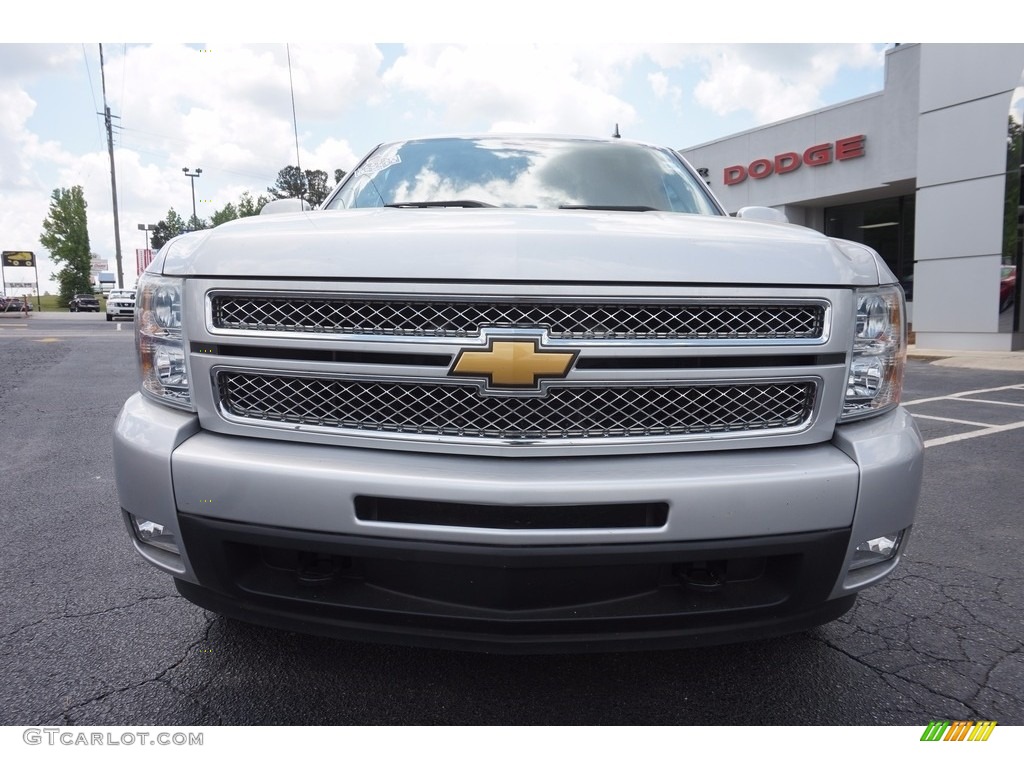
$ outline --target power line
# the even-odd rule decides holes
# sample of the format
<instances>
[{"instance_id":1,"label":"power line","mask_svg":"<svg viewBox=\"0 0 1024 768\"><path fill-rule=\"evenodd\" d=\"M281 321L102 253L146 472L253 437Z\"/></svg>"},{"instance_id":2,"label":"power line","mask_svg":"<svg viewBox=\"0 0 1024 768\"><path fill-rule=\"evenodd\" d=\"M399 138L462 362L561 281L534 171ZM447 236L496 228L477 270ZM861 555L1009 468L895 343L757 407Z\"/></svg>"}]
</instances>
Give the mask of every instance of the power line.
<instances>
[{"instance_id":1,"label":"power line","mask_svg":"<svg viewBox=\"0 0 1024 768\"><path fill-rule=\"evenodd\" d=\"M94 111L97 115L101 114L96 102L94 85L91 76L91 70L84 42L82 45L83 58L89 82L90 91L90 95L94 105ZM96 124L97 130L97 137L101 146L102 146L103 140L98 121Z\"/></svg>"},{"instance_id":2,"label":"power line","mask_svg":"<svg viewBox=\"0 0 1024 768\"><path fill-rule=\"evenodd\" d=\"M181 146L185 146L189 143L187 140L151 131L121 125L117 127L121 132L142 137L154 137ZM263 180L267 179L276 180L276 172L270 176L227 168L206 163L205 166L207 171L214 171L221 173ZM144 149L136 145L126 144L122 141L121 146L125 149L129 149L141 153L170 160L172 156L166 152L155 149Z\"/></svg>"},{"instance_id":3,"label":"power line","mask_svg":"<svg viewBox=\"0 0 1024 768\"><path fill-rule=\"evenodd\" d=\"M119 102L121 106L122 118L123 119L125 111L125 93L127 77L127 60L126 62L127 54L127 43L124 43L122 49L122 94Z\"/></svg>"},{"instance_id":4,"label":"power line","mask_svg":"<svg viewBox=\"0 0 1024 768\"><path fill-rule=\"evenodd\" d=\"M265 183L270 184L277 180L276 174L266 174L247 172L228 169L222 167L206 165L206 171L220 174L240 177L257 180L261 183ZM170 161L172 156L164 152L144 148L130 144L126 144L122 142L120 145L122 149L138 153L139 154Z\"/></svg>"}]
</instances>

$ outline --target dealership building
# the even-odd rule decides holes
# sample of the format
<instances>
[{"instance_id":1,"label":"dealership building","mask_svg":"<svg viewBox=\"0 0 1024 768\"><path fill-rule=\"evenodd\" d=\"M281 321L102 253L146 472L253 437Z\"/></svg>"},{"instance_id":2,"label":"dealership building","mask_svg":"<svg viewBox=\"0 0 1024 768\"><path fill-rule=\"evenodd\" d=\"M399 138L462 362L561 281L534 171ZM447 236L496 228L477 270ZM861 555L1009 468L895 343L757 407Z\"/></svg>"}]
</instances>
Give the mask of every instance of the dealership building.
<instances>
[{"instance_id":1,"label":"dealership building","mask_svg":"<svg viewBox=\"0 0 1024 768\"><path fill-rule=\"evenodd\" d=\"M900 44L886 51L884 91L681 151L702 174L731 214L746 206L768 206L783 212L790 222L868 245L878 251L907 290L912 324L919 348L1001 350L1024 349L1021 266L1021 126L1024 121L1024 44Z\"/></svg>"}]
</instances>

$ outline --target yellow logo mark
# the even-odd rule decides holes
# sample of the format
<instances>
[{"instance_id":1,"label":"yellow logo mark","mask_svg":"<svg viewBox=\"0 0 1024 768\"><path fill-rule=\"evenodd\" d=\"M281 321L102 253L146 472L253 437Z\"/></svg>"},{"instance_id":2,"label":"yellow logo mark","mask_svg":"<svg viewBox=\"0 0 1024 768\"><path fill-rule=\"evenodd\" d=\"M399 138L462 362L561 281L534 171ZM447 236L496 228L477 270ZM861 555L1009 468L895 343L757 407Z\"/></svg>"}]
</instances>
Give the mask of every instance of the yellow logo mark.
<instances>
[{"instance_id":1,"label":"yellow logo mark","mask_svg":"<svg viewBox=\"0 0 1024 768\"><path fill-rule=\"evenodd\" d=\"M461 350L449 374L459 376L485 376L489 386L504 388L536 388L540 377L566 377L578 352L561 352L540 350L537 340L492 340L486 351Z\"/></svg>"},{"instance_id":2,"label":"yellow logo mark","mask_svg":"<svg viewBox=\"0 0 1024 768\"><path fill-rule=\"evenodd\" d=\"M973 724L971 721L953 721L943 740L948 741L961 741L965 739Z\"/></svg>"}]
</instances>

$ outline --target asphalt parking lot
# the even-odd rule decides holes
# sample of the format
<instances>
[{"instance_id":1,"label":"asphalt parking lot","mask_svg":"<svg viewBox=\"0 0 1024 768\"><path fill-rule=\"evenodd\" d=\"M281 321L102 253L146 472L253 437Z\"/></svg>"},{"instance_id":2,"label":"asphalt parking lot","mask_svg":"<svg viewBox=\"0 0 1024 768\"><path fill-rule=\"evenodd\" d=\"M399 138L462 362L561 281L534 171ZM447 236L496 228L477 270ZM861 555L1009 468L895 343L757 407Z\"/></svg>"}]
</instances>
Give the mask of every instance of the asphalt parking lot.
<instances>
[{"instance_id":1,"label":"asphalt parking lot","mask_svg":"<svg viewBox=\"0 0 1024 768\"><path fill-rule=\"evenodd\" d=\"M130 323L106 323L102 315L66 315L0 323L0 435L0 528L3 532L0 608L0 725L402 724L925 725L934 718L986 720L1024 726L1024 578L1021 574L1024 437L1024 371L950 367L947 360L910 360L903 401L916 416L927 446L924 489L908 553L893 579L864 593L851 613L824 627L774 640L684 651L519 658L360 644L277 631L222 619L179 598L170 580L136 557L120 519L112 475L110 433L119 406L136 387Z\"/></svg>"}]
</instances>

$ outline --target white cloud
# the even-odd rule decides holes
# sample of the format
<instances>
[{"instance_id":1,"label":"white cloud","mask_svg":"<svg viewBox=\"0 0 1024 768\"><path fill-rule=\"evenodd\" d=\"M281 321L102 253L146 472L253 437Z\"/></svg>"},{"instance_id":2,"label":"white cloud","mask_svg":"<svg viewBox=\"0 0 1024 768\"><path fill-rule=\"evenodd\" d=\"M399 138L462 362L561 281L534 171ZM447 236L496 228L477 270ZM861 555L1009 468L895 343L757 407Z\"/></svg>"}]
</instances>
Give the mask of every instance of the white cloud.
<instances>
[{"instance_id":1,"label":"white cloud","mask_svg":"<svg viewBox=\"0 0 1024 768\"><path fill-rule=\"evenodd\" d=\"M680 111L683 95L682 89L676 85L672 85L668 76L662 71L648 73L648 82L651 87L652 91L659 100L666 101L670 103L676 112Z\"/></svg>"},{"instance_id":2,"label":"white cloud","mask_svg":"<svg viewBox=\"0 0 1024 768\"><path fill-rule=\"evenodd\" d=\"M53 44L0 44L0 81L22 82L43 75L51 74L56 70L68 71L73 63L81 59L81 48L77 45Z\"/></svg>"},{"instance_id":3,"label":"white cloud","mask_svg":"<svg viewBox=\"0 0 1024 768\"><path fill-rule=\"evenodd\" d=\"M382 74L383 51L371 43L294 45L290 47L302 167L349 170L373 142L439 132L500 130L608 135L618 123L624 135L678 145L685 143L678 114L696 65L700 80L692 96L708 110L688 112L688 123L714 123L711 113L725 115L746 108L764 123L821 106L821 92L850 67L881 67L882 52L873 46L580 44L510 45L408 45ZM202 49L162 43L144 46L105 46L108 99L121 127L115 136L122 246L127 274L134 263L134 250L146 241L138 223L156 223L171 206L186 217L191 213L191 187L181 167L205 169L196 184L197 212L204 219L248 189L258 196L274 183L279 169L296 161L286 46L207 43ZM95 46L0 45L0 230L3 248L34 250L41 258L40 276L47 281L51 270L37 241L53 187L81 184L86 192L93 251L112 259L114 248L108 160L87 95L65 126L62 111L69 91L82 95L90 83L99 102Z\"/></svg>"},{"instance_id":4,"label":"white cloud","mask_svg":"<svg viewBox=\"0 0 1024 768\"><path fill-rule=\"evenodd\" d=\"M333 138L324 141L311 152L304 152L300 155L304 168L310 168L323 170L327 172L333 185L333 173L337 169L349 172L361 156L354 151L347 141Z\"/></svg>"},{"instance_id":5,"label":"white cloud","mask_svg":"<svg viewBox=\"0 0 1024 768\"><path fill-rule=\"evenodd\" d=\"M704 61L704 76L694 90L696 101L719 115L727 115L742 109L750 110L761 123L776 121L822 107L822 90L833 82L841 67L857 68L880 66L883 52L869 45L739 45L714 49L703 47L692 52Z\"/></svg>"},{"instance_id":6,"label":"white cloud","mask_svg":"<svg viewBox=\"0 0 1024 768\"><path fill-rule=\"evenodd\" d=\"M651 86L652 90L659 99L664 99L668 92L669 85L668 77L662 72L656 72L648 74L648 80Z\"/></svg>"},{"instance_id":7,"label":"white cloud","mask_svg":"<svg viewBox=\"0 0 1024 768\"><path fill-rule=\"evenodd\" d=\"M108 62L108 91L121 119L123 143L141 151L162 154L174 164L259 176L271 184L280 168L294 161L294 139L286 46L245 46L211 43L200 49L168 44L129 48L124 56ZM312 123L325 120L340 121L344 115L354 113L365 98L378 89L376 72L382 55L372 44L345 45L299 45L290 47L296 111L300 134Z\"/></svg>"},{"instance_id":8,"label":"white cloud","mask_svg":"<svg viewBox=\"0 0 1024 768\"><path fill-rule=\"evenodd\" d=\"M637 120L635 108L614 93L625 65L640 55L639 50L627 46L588 51L576 50L569 46L411 45L382 78L398 99L414 94L442 109L447 124L463 126L463 130L503 130L548 131L562 133L607 134L616 122L626 126Z\"/></svg>"},{"instance_id":9,"label":"white cloud","mask_svg":"<svg viewBox=\"0 0 1024 768\"><path fill-rule=\"evenodd\" d=\"M0 190L26 186L30 185L30 165L22 155L21 150L23 146L29 139L30 135L25 128L25 123L35 110L36 102L24 91L19 88L0 87Z\"/></svg>"}]
</instances>

